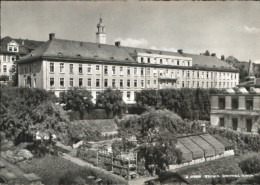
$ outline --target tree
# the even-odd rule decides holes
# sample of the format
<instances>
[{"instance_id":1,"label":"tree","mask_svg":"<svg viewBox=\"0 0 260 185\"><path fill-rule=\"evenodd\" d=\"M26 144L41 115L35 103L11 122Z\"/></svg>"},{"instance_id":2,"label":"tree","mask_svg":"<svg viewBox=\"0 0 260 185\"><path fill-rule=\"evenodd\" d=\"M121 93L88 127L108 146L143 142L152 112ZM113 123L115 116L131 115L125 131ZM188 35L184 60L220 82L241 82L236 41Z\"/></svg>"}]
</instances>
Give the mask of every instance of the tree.
<instances>
[{"instance_id":1,"label":"tree","mask_svg":"<svg viewBox=\"0 0 260 185\"><path fill-rule=\"evenodd\" d=\"M118 115L121 114L125 106L125 104L123 101L121 91L117 90L112 90L110 87L103 92L98 95L97 99L96 104L98 108L106 108L104 109L108 112L106 113L111 113L111 112Z\"/></svg>"},{"instance_id":2,"label":"tree","mask_svg":"<svg viewBox=\"0 0 260 185\"><path fill-rule=\"evenodd\" d=\"M86 111L90 111L92 108L93 107L92 98L91 92L86 90L86 89L75 87L76 88L72 88L65 92L61 93L60 102L60 103L65 104L64 108L65 110L69 110L78 111L80 114L80 119L83 119L84 113Z\"/></svg>"},{"instance_id":3,"label":"tree","mask_svg":"<svg viewBox=\"0 0 260 185\"><path fill-rule=\"evenodd\" d=\"M11 78L12 87L13 86L18 86L18 74L17 67L16 63L15 63L10 70Z\"/></svg>"},{"instance_id":4,"label":"tree","mask_svg":"<svg viewBox=\"0 0 260 185\"><path fill-rule=\"evenodd\" d=\"M256 174L260 172L260 157L259 153L252 153L247 155L240 161L239 166L243 172L243 173L250 174Z\"/></svg>"},{"instance_id":5,"label":"tree","mask_svg":"<svg viewBox=\"0 0 260 185\"><path fill-rule=\"evenodd\" d=\"M210 56L210 53L207 49L203 55L208 56Z\"/></svg>"},{"instance_id":6,"label":"tree","mask_svg":"<svg viewBox=\"0 0 260 185\"><path fill-rule=\"evenodd\" d=\"M5 82L9 80L9 76L5 75L1 75L0 77L0 81L1 81Z\"/></svg>"},{"instance_id":7,"label":"tree","mask_svg":"<svg viewBox=\"0 0 260 185\"><path fill-rule=\"evenodd\" d=\"M144 90L140 92L135 93L137 94L136 95L135 99L138 105L140 106L147 107L151 106L156 108L156 109L160 108L161 104L161 97L157 90Z\"/></svg>"},{"instance_id":8,"label":"tree","mask_svg":"<svg viewBox=\"0 0 260 185\"><path fill-rule=\"evenodd\" d=\"M221 60L224 61L225 60L225 56L223 55L221 55Z\"/></svg>"},{"instance_id":9,"label":"tree","mask_svg":"<svg viewBox=\"0 0 260 185\"><path fill-rule=\"evenodd\" d=\"M177 135L179 128L183 125L183 120L177 115L167 110L151 110L139 116L129 116L120 120L116 121L118 125L119 129L119 133L122 137L126 137L130 135L135 135L139 144L138 149L138 156L145 159L145 167L152 175L155 170L158 173L167 169L167 167L171 164L179 162L181 160L177 160L178 153L179 151L175 148L177 141Z\"/></svg>"}]
</instances>

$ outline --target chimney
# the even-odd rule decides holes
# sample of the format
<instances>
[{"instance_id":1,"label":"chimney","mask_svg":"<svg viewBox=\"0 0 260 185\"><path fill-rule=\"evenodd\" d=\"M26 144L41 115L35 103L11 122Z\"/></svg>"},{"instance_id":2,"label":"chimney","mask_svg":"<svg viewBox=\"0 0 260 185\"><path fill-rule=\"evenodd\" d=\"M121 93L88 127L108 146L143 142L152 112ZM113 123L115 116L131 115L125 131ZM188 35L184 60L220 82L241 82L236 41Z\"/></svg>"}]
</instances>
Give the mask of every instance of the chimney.
<instances>
[{"instance_id":1,"label":"chimney","mask_svg":"<svg viewBox=\"0 0 260 185\"><path fill-rule=\"evenodd\" d=\"M183 54L183 50L181 49L179 49L177 50L179 54Z\"/></svg>"},{"instance_id":2,"label":"chimney","mask_svg":"<svg viewBox=\"0 0 260 185\"><path fill-rule=\"evenodd\" d=\"M214 57L216 56L216 53L211 53L211 56Z\"/></svg>"},{"instance_id":3,"label":"chimney","mask_svg":"<svg viewBox=\"0 0 260 185\"><path fill-rule=\"evenodd\" d=\"M204 132L205 134L206 130L206 124L204 123L201 124L202 128L202 132Z\"/></svg>"},{"instance_id":4,"label":"chimney","mask_svg":"<svg viewBox=\"0 0 260 185\"><path fill-rule=\"evenodd\" d=\"M49 40L54 40L55 36L55 33L50 33L49 36Z\"/></svg>"},{"instance_id":5,"label":"chimney","mask_svg":"<svg viewBox=\"0 0 260 185\"><path fill-rule=\"evenodd\" d=\"M120 41L116 41L115 44L115 46L120 47Z\"/></svg>"}]
</instances>

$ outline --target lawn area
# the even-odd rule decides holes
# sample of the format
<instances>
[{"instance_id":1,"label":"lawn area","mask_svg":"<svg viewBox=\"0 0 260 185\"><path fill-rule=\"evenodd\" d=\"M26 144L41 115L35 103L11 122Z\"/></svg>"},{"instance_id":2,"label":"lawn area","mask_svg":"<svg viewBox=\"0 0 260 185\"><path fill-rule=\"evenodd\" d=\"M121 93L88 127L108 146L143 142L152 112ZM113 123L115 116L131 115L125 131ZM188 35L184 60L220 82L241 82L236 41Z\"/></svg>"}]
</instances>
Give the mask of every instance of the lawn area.
<instances>
[{"instance_id":1,"label":"lawn area","mask_svg":"<svg viewBox=\"0 0 260 185\"><path fill-rule=\"evenodd\" d=\"M24 163L20 163L20 167L23 168L26 173L35 173L41 177L43 181L41 181L45 184L58 185L59 183L59 179L70 169L75 169L75 170L79 168L79 166L68 161L60 157L49 155L47 155L42 158L38 159L39 158L36 158L30 161Z\"/></svg>"}]
</instances>

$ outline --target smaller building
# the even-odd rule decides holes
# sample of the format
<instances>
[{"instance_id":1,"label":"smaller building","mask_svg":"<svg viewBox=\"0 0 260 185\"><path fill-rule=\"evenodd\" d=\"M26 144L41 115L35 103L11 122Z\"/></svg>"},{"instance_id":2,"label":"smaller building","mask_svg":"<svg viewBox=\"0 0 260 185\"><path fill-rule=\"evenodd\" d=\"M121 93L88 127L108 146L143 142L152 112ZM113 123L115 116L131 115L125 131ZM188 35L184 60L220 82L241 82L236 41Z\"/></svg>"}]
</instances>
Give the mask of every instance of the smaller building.
<instances>
[{"instance_id":1,"label":"smaller building","mask_svg":"<svg viewBox=\"0 0 260 185\"><path fill-rule=\"evenodd\" d=\"M182 167L200 163L217 159L223 157L234 155L233 146L234 145L220 136L215 137L207 133L200 133L198 134L193 134L181 136L178 137L177 142L178 140L176 147L177 148L181 151L182 155L182 160L181 164L174 164L169 166L169 170L180 168ZM225 146L228 145L227 147Z\"/></svg>"},{"instance_id":2,"label":"smaller building","mask_svg":"<svg viewBox=\"0 0 260 185\"><path fill-rule=\"evenodd\" d=\"M237 88L227 89L225 93L213 95L211 97L211 113L210 117L211 125L219 127L223 127L231 129L236 131L243 132L258 133L258 129L259 125L256 121L259 119L260 107L260 79L255 79L239 84Z\"/></svg>"}]
</instances>

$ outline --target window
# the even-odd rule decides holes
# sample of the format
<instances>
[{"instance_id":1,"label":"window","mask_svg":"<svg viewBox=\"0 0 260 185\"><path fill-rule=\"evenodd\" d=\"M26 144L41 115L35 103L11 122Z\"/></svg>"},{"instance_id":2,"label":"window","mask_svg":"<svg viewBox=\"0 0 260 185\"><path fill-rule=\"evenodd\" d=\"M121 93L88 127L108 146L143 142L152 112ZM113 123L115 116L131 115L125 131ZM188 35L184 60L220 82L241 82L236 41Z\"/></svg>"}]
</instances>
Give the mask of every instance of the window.
<instances>
[{"instance_id":1,"label":"window","mask_svg":"<svg viewBox=\"0 0 260 185\"><path fill-rule=\"evenodd\" d=\"M253 110L253 99L247 99L245 100L246 102L246 110Z\"/></svg>"},{"instance_id":2,"label":"window","mask_svg":"<svg viewBox=\"0 0 260 185\"><path fill-rule=\"evenodd\" d=\"M12 62L16 61L15 60L15 57L12 57Z\"/></svg>"},{"instance_id":3,"label":"window","mask_svg":"<svg viewBox=\"0 0 260 185\"><path fill-rule=\"evenodd\" d=\"M83 85L83 79L81 78L79 78L79 87L82 87Z\"/></svg>"},{"instance_id":4,"label":"window","mask_svg":"<svg viewBox=\"0 0 260 185\"><path fill-rule=\"evenodd\" d=\"M130 92L127 92L127 99L130 100Z\"/></svg>"},{"instance_id":5,"label":"window","mask_svg":"<svg viewBox=\"0 0 260 185\"><path fill-rule=\"evenodd\" d=\"M3 61L6 61L6 55L3 55Z\"/></svg>"},{"instance_id":6,"label":"window","mask_svg":"<svg viewBox=\"0 0 260 185\"><path fill-rule=\"evenodd\" d=\"M194 89L195 85L195 81L192 82L192 86Z\"/></svg>"},{"instance_id":7,"label":"window","mask_svg":"<svg viewBox=\"0 0 260 185\"><path fill-rule=\"evenodd\" d=\"M199 71L197 71L197 78L199 78Z\"/></svg>"},{"instance_id":8,"label":"window","mask_svg":"<svg viewBox=\"0 0 260 185\"><path fill-rule=\"evenodd\" d=\"M70 78L70 87L73 87L74 79L72 78Z\"/></svg>"},{"instance_id":9,"label":"window","mask_svg":"<svg viewBox=\"0 0 260 185\"><path fill-rule=\"evenodd\" d=\"M188 66L190 66L190 61L187 62Z\"/></svg>"},{"instance_id":10,"label":"window","mask_svg":"<svg viewBox=\"0 0 260 185\"><path fill-rule=\"evenodd\" d=\"M96 65L96 72L100 72L100 65Z\"/></svg>"},{"instance_id":11,"label":"window","mask_svg":"<svg viewBox=\"0 0 260 185\"><path fill-rule=\"evenodd\" d=\"M107 75L108 73L108 66L104 66L104 74Z\"/></svg>"},{"instance_id":12,"label":"window","mask_svg":"<svg viewBox=\"0 0 260 185\"><path fill-rule=\"evenodd\" d=\"M6 73L7 71L7 65L3 65L3 72Z\"/></svg>"},{"instance_id":13,"label":"window","mask_svg":"<svg viewBox=\"0 0 260 185\"><path fill-rule=\"evenodd\" d=\"M120 86L122 89L123 85L123 79L120 79Z\"/></svg>"},{"instance_id":14,"label":"window","mask_svg":"<svg viewBox=\"0 0 260 185\"><path fill-rule=\"evenodd\" d=\"M190 84L189 80L188 82L187 80L187 86L189 89Z\"/></svg>"},{"instance_id":15,"label":"window","mask_svg":"<svg viewBox=\"0 0 260 185\"><path fill-rule=\"evenodd\" d=\"M221 82L219 82L219 88L221 88Z\"/></svg>"},{"instance_id":16,"label":"window","mask_svg":"<svg viewBox=\"0 0 260 185\"><path fill-rule=\"evenodd\" d=\"M33 71L31 72L36 73L36 64L33 64ZM12 69L14 66L15 65L12 65Z\"/></svg>"},{"instance_id":17,"label":"window","mask_svg":"<svg viewBox=\"0 0 260 185\"><path fill-rule=\"evenodd\" d=\"M91 78L88 78L88 87L91 87Z\"/></svg>"},{"instance_id":18,"label":"window","mask_svg":"<svg viewBox=\"0 0 260 185\"><path fill-rule=\"evenodd\" d=\"M209 85L209 84L207 81L206 86L207 89Z\"/></svg>"},{"instance_id":19,"label":"window","mask_svg":"<svg viewBox=\"0 0 260 185\"><path fill-rule=\"evenodd\" d=\"M207 71L206 73L206 77L208 80L209 76L209 73Z\"/></svg>"},{"instance_id":20,"label":"window","mask_svg":"<svg viewBox=\"0 0 260 185\"><path fill-rule=\"evenodd\" d=\"M156 79L155 81L154 79L154 85L158 84L157 83Z\"/></svg>"},{"instance_id":21,"label":"window","mask_svg":"<svg viewBox=\"0 0 260 185\"><path fill-rule=\"evenodd\" d=\"M91 73L91 64L88 64L87 72L90 73Z\"/></svg>"},{"instance_id":22,"label":"window","mask_svg":"<svg viewBox=\"0 0 260 185\"><path fill-rule=\"evenodd\" d=\"M54 86L54 78L50 78L50 85L51 87Z\"/></svg>"},{"instance_id":23,"label":"window","mask_svg":"<svg viewBox=\"0 0 260 185\"><path fill-rule=\"evenodd\" d=\"M108 79L104 79L104 87L108 87Z\"/></svg>"},{"instance_id":24,"label":"window","mask_svg":"<svg viewBox=\"0 0 260 185\"><path fill-rule=\"evenodd\" d=\"M218 103L219 105L219 109L225 109L225 98L219 98L219 102Z\"/></svg>"},{"instance_id":25,"label":"window","mask_svg":"<svg viewBox=\"0 0 260 185\"><path fill-rule=\"evenodd\" d=\"M150 58L148 58L148 63L150 63Z\"/></svg>"},{"instance_id":26,"label":"window","mask_svg":"<svg viewBox=\"0 0 260 185\"><path fill-rule=\"evenodd\" d=\"M130 75L130 67L128 67L127 70L127 75Z\"/></svg>"},{"instance_id":27,"label":"window","mask_svg":"<svg viewBox=\"0 0 260 185\"><path fill-rule=\"evenodd\" d=\"M70 73L73 73L73 64L69 64Z\"/></svg>"},{"instance_id":28,"label":"window","mask_svg":"<svg viewBox=\"0 0 260 185\"><path fill-rule=\"evenodd\" d=\"M60 87L64 87L64 78L60 78Z\"/></svg>"},{"instance_id":29,"label":"window","mask_svg":"<svg viewBox=\"0 0 260 185\"><path fill-rule=\"evenodd\" d=\"M137 68L134 68L134 75L137 75Z\"/></svg>"},{"instance_id":30,"label":"window","mask_svg":"<svg viewBox=\"0 0 260 185\"><path fill-rule=\"evenodd\" d=\"M247 132L251 132L252 130L252 119L246 119L246 126Z\"/></svg>"},{"instance_id":31,"label":"window","mask_svg":"<svg viewBox=\"0 0 260 185\"><path fill-rule=\"evenodd\" d=\"M220 118L219 119L219 126L221 127L225 127L224 118L222 117Z\"/></svg>"},{"instance_id":32,"label":"window","mask_svg":"<svg viewBox=\"0 0 260 185\"><path fill-rule=\"evenodd\" d=\"M144 85L144 80L141 80L141 86L143 89Z\"/></svg>"},{"instance_id":33,"label":"window","mask_svg":"<svg viewBox=\"0 0 260 185\"><path fill-rule=\"evenodd\" d=\"M114 79L112 79L112 87L116 87L116 80Z\"/></svg>"},{"instance_id":34,"label":"window","mask_svg":"<svg viewBox=\"0 0 260 185\"><path fill-rule=\"evenodd\" d=\"M100 87L100 79L96 79L96 87Z\"/></svg>"},{"instance_id":35,"label":"window","mask_svg":"<svg viewBox=\"0 0 260 185\"><path fill-rule=\"evenodd\" d=\"M163 62L162 58L161 60L160 58L160 64L164 63Z\"/></svg>"},{"instance_id":36,"label":"window","mask_svg":"<svg viewBox=\"0 0 260 185\"><path fill-rule=\"evenodd\" d=\"M141 63L144 63L144 59L145 58L141 57Z\"/></svg>"},{"instance_id":37,"label":"window","mask_svg":"<svg viewBox=\"0 0 260 185\"><path fill-rule=\"evenodd\" d=\"M197 83L197 88L199 88L199 80Z\"/></svg>"},{"instance_id":38,"label":"window","mask_svg":"<svg viewBox=\"0 0 260 185\"><path fill-rule=\"evenodd\" d=\"M130 79L128 79L127 82L127 87L130 87Z\"/></svg>"},{"instance_id":39,"label":"window","mask_svg":"<svg viewBox=\"0 0 260 185\"><path fill-rule=\"evenodd\" d=\"M204 72L202 72L201 78L204 78Z\"/></svg>"},{"instance_id":40,"label":"window","mask_svg":"<svg viewBox=\"0 0 260 185\"><path fill-rule=\"evenodd\" d=\"M150 86L150 80L147 80L147 85Z\"/></svg>"},{"instance_id":41,"label":"window","mask_svg":"<svg viewBox=\"0 0 260 185\"><path fill-rule=\"evenodd\" d=\"M115 70L115 66L112 66L112 74L115 75L116 74Z\"/></svg>"},{"instance_id":42,"label":"window","mask_svg":"<svg viewBox=\"0 0 260 185\"><path fill-rule=\"evenodd\" d=\"M182 87L185 87L185 83L186 82L182 81Z\"/></svg>"},{"instance_id":43,"label":"window","mask_svg":"<svg viewBox=\"0 0 260 185\"><path fill-rule=\"evenodd\" d=\"M50 63L50 72L54 72L54 63Z\"/></svg>"},{"instance_id":44,"label":"window","mask_svg":"<svg viewBox=\"0 0 260 185\"><path fill-rule=\"evenodd\" d=\"M123 67L120 67L120 75L123 75Z\"/></svg>"},{"instance_id":45,"label":"window","mask_svg":"<svg viewBox=\"0 0 260 185\"><path fill-rule=\"evenodd\" d=\"M238 127L238 119L236 118L232 118L232 129L236 131Z\"/></svg>"},{"instance_id":46,"label":"window","mask_svg":"<svg viewBox=\"0 0 260 185\"><path fill-rule=\"evenodd\" d=\"M190 71L187 71L187 78L190 78Z\"/></svg>"},{"instance_id":47,"label":"window","mask_svg":"<svg viewBox=\"0 0 260 185\"><path fill-rule=\"evenodd\" d=\"M79 73L83 73L83 69L82 64L79 64Z\"/></svg>"},{"instance_id":48,"label":"window","mask_svg":"<svg viewBox=\"0 0 260 185\"><path fill-rule=\"evenodd\" d=\"M134 87L137 87L137 80L134 80Z\"/></svg>"},{"instance_id":49,"label":"window","mask_svg":"<svg viewBox=\"0 0 260 185\"><path fill-rule=\"evenodd\" d=\"M63 73L64 71L64 63L60 63L60 72Z\"/></svg>"},{"instance_id":50,"label":"window","mask_svg":"<svg viewBox=\"0 0 260 185\"><path fill-rule=\"evenodd\" d=\"M179 65L179 60L177 60L177 65Z\"/></svg>"},{"instance_id":51,"label":"window","mask_svg":"<svg viewBox=\"0 0 260 185\"><path fill-rule=\"evenodd\" d=\"M147 68L147 75L151 76L150 75L150 68Z\"/></svg>"},{"instance_id":52,"label":"window","mask_svg":"<svg viewBox=\"0 0 260 185\"><path fill-rule=\"evenodd\" d=\"M182 70L182 76L185 77L185 72L186 71Z\"/></svg>"},{"instance_id":53,"label":"window","mask_svg":"<svg viewBox=\"0 0 260 185\"><path fill-rule=\"evenodd\" d=\"M12 47L8 47L8 51L12 51Z\"/></svg>"},{"instance_id":54,"label":"window","mask_svg":"<svg viewBox=\"0 0 260 185\"><path fill-rule=\"evenodd\" d=\"M179 77L179 70L177 70L177 77Z\"/></svg>"},{"instance_id":55,"label":"window","mask_svg":"<svg viewBox=\"0 0 260 185\"><path fill-rule=\"evenodd\" d=\"M144 74L144 70L145 69L141 68L141 76L145 75Z\"/></svg>"},{"instance_id":56,"label":"window","mask_svg":"<svg viewBox=\"0 0 260 185\"><path fill-rule=\"evenodd\" d=\"M17 52L18 51L17 47L14 47L14 51Z\"/></svg>"}]
</instances>

